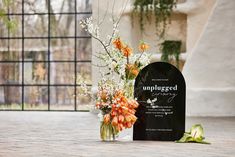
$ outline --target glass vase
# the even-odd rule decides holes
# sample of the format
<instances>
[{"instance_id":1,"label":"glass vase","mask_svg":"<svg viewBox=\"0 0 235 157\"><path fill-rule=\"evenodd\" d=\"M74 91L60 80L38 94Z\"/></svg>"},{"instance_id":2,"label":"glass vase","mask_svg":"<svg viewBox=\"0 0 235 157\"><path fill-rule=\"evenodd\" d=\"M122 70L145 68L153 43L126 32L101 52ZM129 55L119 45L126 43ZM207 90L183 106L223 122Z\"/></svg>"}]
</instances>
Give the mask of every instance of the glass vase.
<instances>
[{"instance_id":1,"label":"glass vase","mask_svg":"<svg viewBox=\"0 0 235 157\"><path fill-rule=\"evenodd\" d=\"M134 98L134 80L126 80L124 86L124 90L127 97L128 98Z\"/></svg>"},{"instance_id":2,"label":"glass vase","mask_svg":"<svg viewBox=\"0 0 235 157\"><path fill-rule=\"evenodd\" d=\"M100 131L100 137L102 141L115 141L118 134L114 127L110 124L112 123L105 124L104 122L101 122Z\"/></svg>"}]
</instances>

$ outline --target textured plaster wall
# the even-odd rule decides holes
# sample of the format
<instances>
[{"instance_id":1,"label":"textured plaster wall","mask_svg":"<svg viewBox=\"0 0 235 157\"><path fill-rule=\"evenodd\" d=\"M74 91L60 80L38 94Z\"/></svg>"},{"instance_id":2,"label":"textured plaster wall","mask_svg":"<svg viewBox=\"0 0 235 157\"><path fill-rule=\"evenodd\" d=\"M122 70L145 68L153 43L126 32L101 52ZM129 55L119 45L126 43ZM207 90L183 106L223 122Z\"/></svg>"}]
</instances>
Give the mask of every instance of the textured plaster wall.
<instances>
[{"instance_id":1,"label":"textured plaster wall","mask_svg":"<svg viewBox=\"0 0 235 157\"><path fill-rule=\"evenodd\" d=\"M234 11L235 4L235 0L217 0L206 25L198 41L193 48L187 59L186 63L184 67L183 73L186 79L187 85L187 115L218 116L235 116L235 98L234 100L235 92L235 43L234 45L235 37L235 9Z\"/></svg>"}]
</instances>

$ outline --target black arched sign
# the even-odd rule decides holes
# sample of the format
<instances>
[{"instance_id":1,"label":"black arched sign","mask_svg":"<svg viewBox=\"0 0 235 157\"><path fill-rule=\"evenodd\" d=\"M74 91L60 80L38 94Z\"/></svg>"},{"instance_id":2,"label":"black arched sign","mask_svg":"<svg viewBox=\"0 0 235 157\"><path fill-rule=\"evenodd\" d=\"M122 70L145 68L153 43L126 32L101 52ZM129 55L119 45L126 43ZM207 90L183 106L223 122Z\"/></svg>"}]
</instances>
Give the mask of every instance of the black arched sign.
<instances>
[{"instance_id":1,"label":"black arched sign","mask_svg":"<svg viewBox=\"0 0 235 157\"><path fill-rule=\"evenodd\" d=\"M142 69L136 79L134 93L135 97L139 103L139 107L137 109L136 115L138 119L134 125L133 140L156 140L171 141L180 139L185 131L185 95L186 87L184 78L180 71L174 66L168 63L162 62L156 62L149 65Z\"/></svg>"}]
</instances>

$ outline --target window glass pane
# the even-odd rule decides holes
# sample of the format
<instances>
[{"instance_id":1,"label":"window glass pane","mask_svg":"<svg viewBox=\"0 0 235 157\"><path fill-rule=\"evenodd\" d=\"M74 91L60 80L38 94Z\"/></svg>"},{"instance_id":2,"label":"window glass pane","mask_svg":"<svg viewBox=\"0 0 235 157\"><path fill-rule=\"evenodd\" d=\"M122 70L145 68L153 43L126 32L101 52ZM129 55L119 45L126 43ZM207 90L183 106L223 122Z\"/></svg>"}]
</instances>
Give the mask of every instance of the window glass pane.
<instances>
[{"instance_id":1,"label":"window glass pane","mask_svg":"<svg viewBox=\"0 0 235 157\"><path fill-rule=\"evenodd\" d=\"M13 0L9 1L12 3L9 5L9 13L22 13L22 0ZM24 0L27 1L29 0Z\"/></svg>"},{"instance_id":2,"label":"window glass pane","mask_svg":"<svg viewBox=\"0 0 235 157\"><path fill-rule=\"evenodd\" d=\"M8 51L8 47L9 43L7 39L0 39L0 50L1 54L0 55L3 56L3 54L1 53ZM3 58L5 57L0 57ZM1 28L0 27L0 29L1 29Z\"/></svg>"},{"instance_id":3,"label":"window glass pane","mask_svg":"<svg viewBox=\"0 0 235 157\"><path fill-rule=\"evenodd\" d=\"M14 39L6 40L8 39L0 39L0 61L17 61L21 60L22 56L22 40ZM8 48L9 46L9 50L8 52Z\"/></svg>"},{"instance_id":4,"label":"window glass pane","mask_svg":"<svg viewBox=\"0 0 235 157\"><path fill-rule=\"evenodd\" d=\"M22 83L21 79L22 71L22 64L20 63L0 63L0 84L4 85L5 84L20 84Z\"/></svg>"},{"instance_id":5,"label":"window glass pane","mask_svg":"<svg viewBox=\"0 0 235 157\"><path fill-rule=\"evenodd\" d=\"M24 89L24 109L27 110L47 110L48 108L48 88L43 86L25 86Z\"/></svg>"},{"instance_id":6,"label":"window glass pane","mask_svg":"<svg viewBox=\"0 0 235 157\"><path fill-rule=\"evenodd\" d=\"M91 108L95 106L93 105L92 104L91 97L89 95L85 94L83 88L79 87L78 86L76 90L77 92L76 96L77 98L77 110L86 110L93 109ZM91 88L90 86L89 86L87 88L90 92Z\"/></svg>"},{"instance_id":7,"label":"window glass pane","mask_svg":"<svg viewBox=\"0 0 235 157\"><path fill-rule=\"evenodd\" d=\"M22 88L19 86L0 86L0 110L21 110L22 102Z\"/></svg>"},{"instance_id":8,"label":"window glass pane","mask_svg":"<svg viewBox=\"0 0 235 157\"><path fill-rule=\"evenodd\" d=\"M53 84L71 84L71 85L75 83L75 77L74 73L75 73L74 71L75 67L74 63L63 63L51 62L50 65L50 83Z\"/></svg>"},{"instance_id":9,"label":"window glass pane","mask_svg":"<svg viewBox=\"0 0 235 157\"><path fill-rule=\"evenodd\" d=\"M9 33L10 37L22 37L22 16L20 15L11 15L10 17L9 15L10 21L11 22L13 26L12 25L12 29L9 30Z\"/></svg>"},{"instance_id":10,"label":"window glass pane","mask_svg":"<svg viewBox=\"0 0 235 157\"><path fill-rule=\"evenodd\" d=\"M24 84L48 84L48 64L44 62L25 62L24 65Z\"/></svg>"},{"instance_id":11,"label":"window glass pane","mask_svg":"<svg viewBox=\"0 0 235 157\"><path fill-rule=\"evenodd\" d=\"M87 33L89 32L87 32L82 28L80 24L81 20L83 20L87 18L91 17L91 14L86 14L82 15L78 15L77 18L77 22L76 20L77 24L77 36L89 36L87 37L91 36Z\"/></svg>"},{"instance_id":12,"label":"window glass pane","mask_svg":"<svg viewBox=\"0 0 235 157\"><path fill-rule=\"evenodd\" d=\"M86 84L92 84L91 75L91 63L84 63L80 62L82 63L77 63L77 79L82 78L83 78ZM79 84L79 81L81 80L77 80L77 84Z\"/></svg>"},{"instance_id":13,"label":"window glass pane","mask_svg":"<svg viewBox=\"0 0 235 157\"><path fill-rule=\"evenodd\" d=\"M53 110L73 110L75 109L74 105L74 101L75 93L74 95L75 90L74 87L66 86L59 86L57 87L50 87L50 104L51 102L50 109Z\"/></svg>"},{"instance_id":14,"label":"window glass pane","mask_svg":"<svg viewBox=\"0 0 235 157\"><path fill-rule=\"evenodd\" d=\"M5 23L4 24L3 20L0 20L0 36L1 38L6 37L8 37L8 30ZM5 16L4 14L3 16Z\"/></svg>"},{"instance_id":15,"label":"window glass pane","mask_svg":"<svg viewBox=\"0 0 235 157\"><path fill-rule=\"evenodd\" d=\"M91 16L91 6L92 0L15 0L11 0L11 4L7 7L2 5L4 1L0 0L0 7L4 10L7 17L12 23L13 28L8 30L8 26L0 19L0 110L9 109L17 109L22 110L23 104L25 110L48 110L48 102L51 102L51 110L75 110L75 97L78 110L85 110L89 108L90 102L90 98L84 95L80 95L81 89L77 80L75 80L76 76L80 76L85 79L85 83L91 85L91 39L88 33L83 30L80 26L80 20ZM49 87L50 93L47 92ZM23 5L25 9L22 11Z\"/></svg>"},{"instance_id":16,"label":"window glass pane","mask_svg":"<svg viewBox=\"0 0 235 157\"><path fill-rule=\"evenodd\" d=\"M92 54L91 50L92 52L91 38L87 38L83 39L78 39L77 42L77 60L91 60L91 52Z\"/></svg>"},{"instance_id":17,"label":"window glass pane","mask_svg":"<svg viewBox=\"0 0 235 157\"><path fill-rule=\"evenodd\" d=\"M75 11L75 0L50 0L51 5L52 9L51 7L51 13L74 13Z\"/></svg>"},{"instance_id":18,"label":"window glass pane","mask_svg":"<svg viewBox=\"0 0 235 157\"><path fill-rule=\"evenodd\" d=\"M92 8L92 0L77 0L77 12L91 12Z\"/></svg>"},{"instance_id":19,"label":"window glass pane","mask_svg":"<svg viewBox=\"0 0 235 157\"><path fill-rule=\"evenodd\" d=\"M70 15L72 14L66 15L61 14L58 14L54 15L50 15L50 33L52 37L61 37L74 36L75 32L75 15Z\"/></svg>"},{"instance_id":20,"label":"window glass pane","mask_svg":"<svg viewBox=\"0 0 235 157\"><path fill-rule=\"evenodd\" d=\"M75 40L73 39L52 39L51 42L51 49L50 60L54 61L58 60L57 61L69 60L72 61L74 60L74 54L75 56L74 51L75 46L74 44Z\"/></svg>"},{"instance_id":21,"label":"window glass pane","mask_svg":"<svg viewBox=\"0 0 235 157\"><path fill-rule=\"evenodd\" d=\"M27 13L46 13L48 12L47 1L48 0L24 0L24 12Z\"/></svg>"},{"instance_id":22,"label":"window glass pane","mask_svg":"<svg viewBox=\"0 0 235 157\"><path fill-rule=\"evenodd\" d=\"M25 60L34 61L47 61L48 59L48 40L46 39L25 39L24 42L24 58Z\"/></svg>"},{"instance_id":23,"label":"window glass pane","mask_svg":"<svg viewBox=\"0 0 235 157\"><path fill-rule=\"evenodd\" d=\"M24 36L27 37L44 37L48 36L48 16L46 15L25 15L24 18Z\"/></svg>"}]
</instances>

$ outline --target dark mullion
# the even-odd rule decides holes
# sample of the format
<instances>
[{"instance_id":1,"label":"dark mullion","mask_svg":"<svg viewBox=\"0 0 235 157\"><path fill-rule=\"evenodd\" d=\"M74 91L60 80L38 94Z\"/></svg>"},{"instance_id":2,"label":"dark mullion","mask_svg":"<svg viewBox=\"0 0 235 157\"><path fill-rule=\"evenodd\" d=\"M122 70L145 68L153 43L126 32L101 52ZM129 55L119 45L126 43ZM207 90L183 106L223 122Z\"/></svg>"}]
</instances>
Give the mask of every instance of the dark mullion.
<instances>
[{"instance_id":1,"label":"dark mullion","mask_svg":"<svg viewBox=\"0 0 235 157\"><path fill-rule=\"evenodd\" d=\"M24 0L22 0L22 46L21 44L22 48L22 112L24 109Z\"/></svg>"},{"instance_id":2,"label":"dark mullion","mask_svg":"<svg viewBox=\"0 0 235 157\"><path fill-rule=\"evenodd\" d=\"M62 12L58 13L60 12L54 13L47 13L43 12L45 13L24 13L24 14L24 15L28 16L26 15L73 15L76 13L68 12ZM4 14L4 15L11 16L22 16L23 14L23 13L6 13L8 14ZM77 12L76 14L78 15L91 14L93 13L91 12Z\"/></svg>"},{"instance_id":3,"label":"dark mullion","mask_svg":"<svg viewBox=\"0 0 235 157\"><path fill-rule=\"evenodd\" d=\"M50 36L51 39L75 39L73 38L84 39L91 38L91 36ZM29 37L25 36L27 37L23 36L25 37L0 37L1 40L16 39L24 39L22 38L27 39L48 39L48 37L47 36L43 37Z\"/></svg>"},{"instance_id":4,"label":"dark mullion","mask_svg":"<svg viewBox=\"0 0 235 157\"><path fill-rule=\"evenodd\" d=\"M75 56L74 60L75 62L74 67L75 65L75 79L74 86L75 84L74 89L74 93L75 91L74 95L75 95L74 99L75 103L74 102L75 108L74 108L76 112L77 110L77 87L76 89L77 81L77 38L75 38L75 50L74 49ZM75 37L77 36L77 0L75 0Z\"/></svg>"},{"instance_id":5,"label":"dark mullion","mask_svg":"<svg viewBox=\"0 0 235 157\"><path fill-rule=\"evenodd\" d=\"M48 87L47 85L48 91L48 111L50 111L50 44L51 38L50 33L51 31L50 26L51 28L50 17L50 11L51 13L50 6L50 0L47 1L48 5Z\"/></svg>"}]
</instances>

